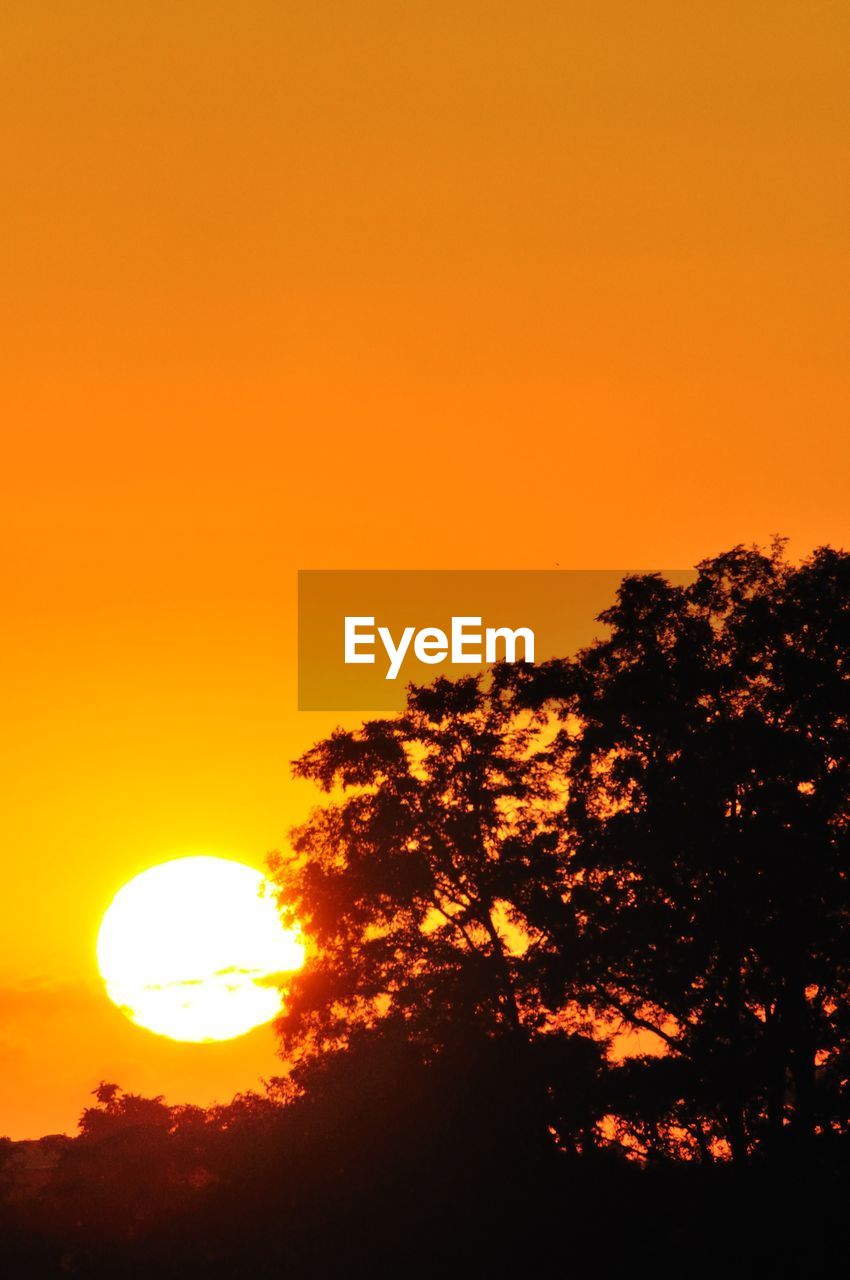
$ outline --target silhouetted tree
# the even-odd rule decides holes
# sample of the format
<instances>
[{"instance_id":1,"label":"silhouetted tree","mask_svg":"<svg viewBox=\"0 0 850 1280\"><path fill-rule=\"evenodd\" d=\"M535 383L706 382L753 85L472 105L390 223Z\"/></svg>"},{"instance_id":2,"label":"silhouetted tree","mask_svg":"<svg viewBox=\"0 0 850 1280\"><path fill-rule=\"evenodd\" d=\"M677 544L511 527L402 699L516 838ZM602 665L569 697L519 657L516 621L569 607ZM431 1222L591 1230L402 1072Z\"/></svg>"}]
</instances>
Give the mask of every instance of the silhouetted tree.
<instances>
[{"instance_id":1,"label":"silhouetted tree","mask_svg":"<svg viewBox=\"0 0 850 1280\"><path fill-rule=\"evenodd\" d=\"M792 567L778 542L768 553L740 548L703 563L691 586L674 586L656 574L627 578L603 620L609 633L580 654L535 668L502 665L488 684L471 677L410 691L407 709L397 717L367 722L357 733L337 732L297 761L295 771L335 795L294 834L292 853L272 860L287 905L315 942L315 953L292 987L281 1029L288 1053L340 1045L354 1026L401 1018L409 1033L438 1048L452 1022L514 1037L528 1047L529 1076L546 1096L546 1119L564 1144L583 1150L614 1133L642 1150L713 1158L804 1148L815 1136L842 1135L847 1126L848 854L848 556L826 549ZM573 1067L554 1068L557 1043L583 1019L598 1043L595 1074L583 1116L558 1114ZM648 1034L670 1062L641 1058L622 1070L602 1072L601 1053L616 1026ZM606 1096L610 1121L597 1125Z\"/></svg>"}]
</instances>

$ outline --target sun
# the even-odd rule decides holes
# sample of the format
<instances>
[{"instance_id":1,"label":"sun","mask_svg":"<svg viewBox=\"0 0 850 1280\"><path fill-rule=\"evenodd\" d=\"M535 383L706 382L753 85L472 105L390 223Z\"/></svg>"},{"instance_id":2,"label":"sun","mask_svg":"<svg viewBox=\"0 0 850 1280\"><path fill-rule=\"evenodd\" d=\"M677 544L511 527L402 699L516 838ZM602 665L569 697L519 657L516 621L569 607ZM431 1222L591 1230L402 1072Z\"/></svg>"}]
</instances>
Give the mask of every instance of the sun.
<instances>
[{"instance_id":1,"label":"sun","mask_svg":"<svg viewBox=\"0 0 850 1280\"><path fill-rule=\"evenodd\" d=\"M151 1031L178 1041L207 1042L230 1040L275 1018L284 1006L280 989L281 976L302 966L305 950L295 931L283 928L271 888L260 871L232 859L196 855L172 860L145 870L121 888L103 916L97 940L97 963L110 999L135 1023Z\"/></svg>"}]
</instances>

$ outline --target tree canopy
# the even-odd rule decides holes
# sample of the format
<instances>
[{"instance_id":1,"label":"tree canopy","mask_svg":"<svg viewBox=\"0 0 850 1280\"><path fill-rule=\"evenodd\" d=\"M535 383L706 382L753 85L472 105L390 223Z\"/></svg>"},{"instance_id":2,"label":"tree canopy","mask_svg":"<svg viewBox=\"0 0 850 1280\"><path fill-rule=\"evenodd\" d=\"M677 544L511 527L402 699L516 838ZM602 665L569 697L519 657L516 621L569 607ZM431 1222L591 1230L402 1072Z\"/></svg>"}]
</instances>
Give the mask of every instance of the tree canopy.
<instances>
[{"instance_id":1,"label":"tree canopy","mask_svg":"<svg viewBox=\"0 0 850 1280\"><path fill-rule=\"evenodd\" d=\"M691 585L673 585L657 574L627 577L601 620L606 633L579 654L532 667L501 665L488 676L410 689L405 712L333 734L296 761L295 770L329 795L272 863L287 910L300 921L315 949L291 989L280 1027L285 1054L309 1054L343 1044L353 1028L402 1024L406 1035L435 1053L460 1034L506 1038L517 1046L529 1088L541 1096L540 1120L562 1146L580 1149L618 1141L645 1155L744 1160L843 1137L847 1129L848 855L850 556L825 548L794 566L779 541L768 551L740 547L702 563ZM642 1034L642 1052L617 1066L617 1038L623 1030Z\"/></svg>"}]
</instances>

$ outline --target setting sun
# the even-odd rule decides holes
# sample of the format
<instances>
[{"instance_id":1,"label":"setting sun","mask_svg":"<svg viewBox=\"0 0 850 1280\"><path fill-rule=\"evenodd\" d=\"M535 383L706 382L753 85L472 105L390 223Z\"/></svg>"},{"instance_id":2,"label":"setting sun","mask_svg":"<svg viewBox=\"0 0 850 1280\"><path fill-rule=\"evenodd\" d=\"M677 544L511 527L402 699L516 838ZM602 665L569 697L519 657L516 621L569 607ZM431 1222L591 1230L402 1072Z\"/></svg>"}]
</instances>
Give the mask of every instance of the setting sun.
<instances>
[{"instance_id":1,"label":"setting sun","mask_svg":"<svg viewBox=\"0 0 850 1280\"><path fill-rule=\"evenodd\" d=\"M260 871L230 859L199 856L176 859L150 868L133 878L118 892L103 917L97 941L98 966L110 998L135 1024L175 1040L197 1042L229 1040L271 1020L282 1010L279 975L299 969L305 952L295 933L282 927L272 891Z\"/></svg>"}]
</instances>

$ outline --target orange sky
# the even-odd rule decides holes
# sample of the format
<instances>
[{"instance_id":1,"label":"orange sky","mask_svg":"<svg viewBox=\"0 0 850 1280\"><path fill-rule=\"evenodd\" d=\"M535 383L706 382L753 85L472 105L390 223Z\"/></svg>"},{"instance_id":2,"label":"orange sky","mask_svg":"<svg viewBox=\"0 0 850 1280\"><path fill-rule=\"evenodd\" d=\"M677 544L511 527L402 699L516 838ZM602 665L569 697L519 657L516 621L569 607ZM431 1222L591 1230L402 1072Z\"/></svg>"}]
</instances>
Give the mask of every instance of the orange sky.
<instances>
[{"instance_id":1,"label":"orange sky","mask_svg":"<svg viewBox=\"0 0 850 1280\"><path fill-rule=\"evenodd\" d=\"M686 566L733 543L788 533L793 553L850 540L847 494L850 201L846 72L850 11L845 3L434 3L144 3L9 0L0 13L0 269L5 458L2 470L2 894L0 898L0 1131L21 1136L70 1127L100 1077L177 1100L223 1098L276 1070L271 1031L217 1047L177 1046L132 1026L107 1004L95 975L93 943L100 916L118 886L149 863L184 853L225 853L259 865L312 799L308 786L290 782L287 763L335 720L295 711L295 570L301 567L602 567L629 564Z\"/></svg>"}]
</instances>

